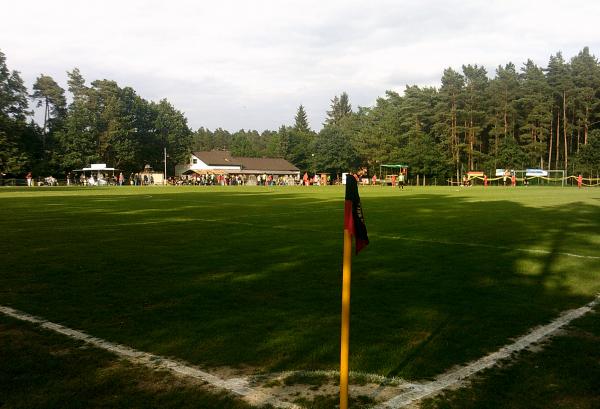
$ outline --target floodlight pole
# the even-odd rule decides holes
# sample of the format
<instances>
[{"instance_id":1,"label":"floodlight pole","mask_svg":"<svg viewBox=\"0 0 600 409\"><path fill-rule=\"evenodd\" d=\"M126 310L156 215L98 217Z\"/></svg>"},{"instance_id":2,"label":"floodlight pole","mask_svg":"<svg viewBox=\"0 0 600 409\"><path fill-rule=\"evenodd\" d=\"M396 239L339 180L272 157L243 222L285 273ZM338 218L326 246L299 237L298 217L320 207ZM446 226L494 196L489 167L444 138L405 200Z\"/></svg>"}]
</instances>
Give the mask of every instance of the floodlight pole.
<instances>
[{"instance_id":1,"label":"floodlight pole","mask_svg":"<svg viewBox=\"0 0 600 409\"><path fill-rule=\"evenodd\" d=\"M163 185L166 185L167 183L167 158L166 147L164 147L164 172Z\"/></svg>"}]
</instances>

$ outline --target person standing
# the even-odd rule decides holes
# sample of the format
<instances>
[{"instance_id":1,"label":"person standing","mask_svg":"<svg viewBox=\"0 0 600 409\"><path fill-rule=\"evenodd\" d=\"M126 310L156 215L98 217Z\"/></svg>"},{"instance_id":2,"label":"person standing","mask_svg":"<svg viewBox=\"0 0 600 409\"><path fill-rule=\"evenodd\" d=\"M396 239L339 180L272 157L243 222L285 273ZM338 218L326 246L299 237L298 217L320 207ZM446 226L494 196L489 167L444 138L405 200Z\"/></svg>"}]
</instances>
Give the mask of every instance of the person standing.
<instances>
[{"instance_id":1,"label":"person standing","mask_svg":"<svg viewBox=\"0 0 600 409\"><path fill-rule=\"evenodd\" d=\"M516 176L514 172L511 176L511 183L512 187L516 187Z\"/></svg>"},{"instance_id":2,"label":"person standing","mask_svg":"<svg viewBox=\"0 0 600 409\"><path fill-rule=\"evenodd\" d=\"M32 185L32 173L30 172L28 172L26 176L27 184L28 187L31 187Z\"/></svg>"},{"instance_id":3,"label":"person standing","mask_svg":"<svg viewBox=\"0 0 600 409\"><path fill-rule=\"evenodd\" d=\"M403 190L405 183L405 174L402 170L399 175L399 187Z\"/></svg>"},{"instance_id":4,"label":"person standing","mask_svg":"<svg viewBox=\"0 0 600 409\"><path fill-rule=\"evenodd\" d=\"M580 173L577 178L577 184L579 189L581 189L582 185L582 176Z\"/></svg>"}]
</instances>

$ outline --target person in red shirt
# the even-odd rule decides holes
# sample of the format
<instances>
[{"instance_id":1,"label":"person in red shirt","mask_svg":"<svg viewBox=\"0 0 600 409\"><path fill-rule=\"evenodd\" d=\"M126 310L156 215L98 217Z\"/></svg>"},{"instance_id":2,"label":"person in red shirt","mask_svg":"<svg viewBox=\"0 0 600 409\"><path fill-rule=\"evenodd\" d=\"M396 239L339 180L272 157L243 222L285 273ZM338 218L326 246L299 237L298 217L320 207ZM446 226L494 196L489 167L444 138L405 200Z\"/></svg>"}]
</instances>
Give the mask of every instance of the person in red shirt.
<instances>
[{"instance_id":1,"label":"person in red shirt","mask_svg":"<svg viewBox=\"0 0 600 409\"><path fill-rule=\"evenodd\" d=\"M582 186L582 176L580 173L577 178L577 183L579 190Z\"/></svg>"},{"instance_id":2,"label":"person in red shirt","mask_svg":"<svg viewBox=\"0 0 600 409\"><path fill-rule=\"evenodd\" d=\"M511 183L514 188L516 185L516 175L514 174L512 174L511 179Z\"/></svg>"}]
</instances>

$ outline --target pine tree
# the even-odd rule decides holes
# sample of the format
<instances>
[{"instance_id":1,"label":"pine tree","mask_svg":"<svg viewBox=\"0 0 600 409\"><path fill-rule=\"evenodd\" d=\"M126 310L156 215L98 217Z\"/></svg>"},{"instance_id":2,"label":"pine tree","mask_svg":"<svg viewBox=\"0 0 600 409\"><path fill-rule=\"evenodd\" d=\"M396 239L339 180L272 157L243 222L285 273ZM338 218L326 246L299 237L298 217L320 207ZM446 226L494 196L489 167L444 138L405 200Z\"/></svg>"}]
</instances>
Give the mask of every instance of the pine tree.
<instances>
[{"instance_id":1,"label":"pine tree","mask_svg":"<svg viewBox=\"0 0 600 409\"><path fill-rule=\"evenodd\" d=\"M298 108L295 118L295 122L294 127L295 130L301 132L310 132L310 129L307 117L307 115L303 106L304 105L300 105Z\"/></svg>"},{"instance_id":2,"label":"pine tree","mask_svg":"<svg viewBox=\"0 0 600 409\"><path fill-rule=\"evenodd\" d=\"M350 116L352 112L352 108L349 99L348 95L345 91L339 97L335 96L331 101L331 110L327 112L326 125L339 125L343 118Z\"/></svg>"},{"instance_id":3,"label":"pine tree","mask_svg":"<svg viewBox=\"0 0 600 409\"><path fill-rule=\"evenodd\" d=\"M569 65L565 63L561 52L557 52L556 56L551 56L549 62L547 70L547 79L555 98L556 116L556 120L555 124L556 128L556 146L555 167L559 168L560 148L561 141L560 137L561 131L563 136L562 141L563 153L562 151L563 167L566 171L568 167L568 145L567 134L568 123L567 111L573 89L573 85Z\"/></svg>"},{"instance_id":4,"label":"pine tree","mask_svg":"<svg viewBox=\"0 0 600 409\"><path fill-rule=\"evenodd\" d=\"M521 73L519 77L520 95L517 105L523 119L523 123L520 127L520 131L521 139L527 141L526 146L529 153L532 164L539 161L540 168L550 168L551 162L551 155L547 161L546 166L544 166L544 157L547 145L551 140L552 117L551 113L552 107L552 101L551 90L542 69L535 64L532 60L528 60L521 69ZM548 149L549 156L552 154L552 150Z\"/></svg>"},{"instance_id":5,"label":"pine tree","mask_svg":"<svg viewBox=\"0 0 600 409\"><path fill-rule=\"evenodd\" d=\"M30 140L36 136L35 127L27 124L26 119L31 114L28 110L27 91L18 71L10 71L6 63L6 56L0 50L0 173L16 173L24 171L31 161L32 153L27 151L27 146L32 144Z\"/></svg>"},{"instance_id":6,"label":"pine tree","mask_svg":"<svg viewBox=\"0 0 600 409\"><path fill-rule=\"evenodd\" d=\"M446 143L449 148L449 153L455 166L457 178L459 177L461 162L460 154L461 152L461 146L459 120L459 116L463 108L463 91L465 83L463 76L451 68L444 70L441 81L442 85L439 92L439 101L437 109L437 115L438 119L436 129L440 134L446 135Z\"/></svg>"},{"instance_id":7,"label":"pine tree","mask_svg":"<svg viewBox=\"0 0 600 409\"><path fill-rule=\"evenodd\" d=\"M516 103L518 98L519 86L519 81L514 64L510 63L503 67L499 65L496 71L496 76L490 83L488 96L491 112L491 121L493 126L491 133L494 137L493 153L497 156L499 144L499 137L507 138L508 136L515 137L516 115Z\"/></svg>"},{"instance_id":8,"label":"pine tree","mask_svg":"<svg viewBox=\"0 0 600 409\"><path fill-rule=\"evenodd\" d=\"M485 107L488 82L487 73L484 67L468 65L462 67L465 80L465 86L464 90L465 98L465 114L464 123L465 139L467 151L467 162L468 170L475 170L476 157L481 157L482 132L484 127L486 107ZM479 151L476 150L479 143Z\"/></svg>"},{"instance_id":9,"label":"pine tree","mask_svg":"<svg viewBox=\"0 0 600 409\"><path fill-rule=\"evenodd\" d=\"M577 56L571 59L571 64L573 80L575 88L574 97L576 107L577 129L577 151L579 151L580 139L580 132L583 127L583 145L588 143L589 126L592 121L593 115L600 104L598 93L600 89L600 66L596 57L589 53L589 48L585 47Z\"/></svg>"}]
</instances>

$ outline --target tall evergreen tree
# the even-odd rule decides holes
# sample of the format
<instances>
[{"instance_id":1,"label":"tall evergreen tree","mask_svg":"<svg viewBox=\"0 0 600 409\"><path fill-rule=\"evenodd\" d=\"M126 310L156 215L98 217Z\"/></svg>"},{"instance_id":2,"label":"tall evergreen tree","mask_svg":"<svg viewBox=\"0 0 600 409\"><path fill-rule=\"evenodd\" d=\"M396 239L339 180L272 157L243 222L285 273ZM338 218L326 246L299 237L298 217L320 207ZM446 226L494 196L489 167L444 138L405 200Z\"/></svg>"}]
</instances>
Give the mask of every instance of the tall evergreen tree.
<instances>
[{"instance_id":1,"label":"tall evergreen tree","mask_svg":"<svg viewBox=\"0 0 600 409\"><path fill-rule=\"evenodd\" d=\"M555 99L555 113L556 147L555 165L558 170L559 166L559 158L562 153L562 168L566 170L568 167L568 150L569 144L567 138L567 132L568 124L567 111L571 96L573 92L573 85L569 65L565 62L561 52L557 52L556 56L551 56L548 64L547 73L548 82L553 92ZM562 142L560 137L562 132ZM563 150L560 149L562 143Z\"/></svg>"},{"instance_id":2,"label":"tall evergreen tree","mask_svg":"<svg viewBox=\"0 0 600 409\"><path fill-rule=\"evenodd\" d=\"M525 144L530 157L530 164L539 163L539 168L546 168L550 169L551 161L551 156L546 161L547 153L551 155L552 150L547 148L550 141L552 122L552 99L551 90L548 84L542 69L535 64L532 60L528 60L522 68L519 78L520 90L520 95L517 103L517 107L521 114L523 121L519 129L521 140L526 141Z\"/></svg>"},{"instance_id":3,"label":"tall evergreen tree","mask_svg":"<svg viewBox=\"0 0 600 409\"><path fill-rule=\"evenodd\" d=\"M65 118L66 110L66 99L64 93L64 89L60 87L52 77L42 74L36 79L36 80L33 86L33 92L31 96L32 99L37 100L37 108L44 106L44 121L42 129L45 135L48 131L49 124L53 120Z\"/></svg>"},{"instance_id":4,"label":"tall evergreen tree","mask_svg":"<svg viewBox=\"0 0 600 409\"><path fill-rule=\"evenodd\" d=\"M464 90L465 96L464 100L465 106L464 127L467 158L467 170L474 170L478 167L474 164L481 160L481 147L483 143L482 138L485 124L486 114L486 95L488 83L487 73L484 67L480 67L476 65L462 66L465 82L465 86Z\"/></svg>"},{"instance_id":5,"label":"tall evergreen tree","mask_svg":"<svg viewBox=\"0 0 600 409\"><path fill-rule=\"evenodd\" d=\"M490 132L494 138L493 145L493 154L497 156L500 138L515 137L516 117L516 106L518 98L519 86L519 79L514 64L510 63L503 67L499 65L496 71L496 76L490 83L488 96L492 117L490 122L492 127Z\"/></svg>"},{"instance_id":6,"label":"tall evergreen tree","mask_svg":"<svg viewBox=\"0 0 600 409\"><path fill-rule=\"evenodd\" d=\"M463 113L463 92L465 81L463 76L451 68L449 68L444 71L441 81L442 84L439 93L439 101L437 109L437 121L436 132L445 135L445 142L449 149L449 156L454 164L457 177L458 179L461 169L461 147L463 147L460 135L461 128L459 122L461 113Z\"/></svg>"},{"instance_id":7,"label":"tall evergreen tree","mask_svg":"<svg viewBox=\"0 0 600 409\"><path fill-rule=\"evenodd\" d=\"M574 95L576 113L577 129L577 150L579 150L581 131L583 131L583 145L588 143L589 126L597 117L597 111L600 104L600 66L596 57L590 54L588 46L586 47L576 56L571 59L572 76L575 88Z\"/></svg>"},{"instance_id":8,"label":"tall evergreen tree","mask_svg":"<svg viewBox=\"0 0 600 409\"><path fill-rule=\"evenodd\" d=\"M28 98L27 91L18 71L8 69L5 56L0 50L0 173L18 173L24 171L26 167L31 166L31 155L26 146L31 145L32 139L36 137L36 130L33 124L27 124L26 119L30 115L27 102Z\"/></svg>"},{"instance_id":9,"label":"tall evergreen tree","mask_svg":"<svg viewBox=\"0 0 600 409\"><path fill-rule=\"evenodd\" d=\"M96 108L93 103L91 96L92 91L85 84L85 80L78 69L74 67L73 71L67 72L68 81L68 89L72 96L72 101L68 108L68 112L62 128L56 133L55 137L57 144L55 155L57 155L61 170L66 171L76 168L80 168L94 162L100 160L97 151L97 146L95 134L95 112Z\"/></svg>"},{"instance_id":10,"label":"tall evergreen tree","mask_svg":"<svg viewBox=\"0 0 600 409\"><path fill-rule=\"evenodd\" d=\"M352 107L349 101L349 97L347 93L343 92L339 97L335 96L331 101L331 110L327 112L326 125L339 125L343 118L348 117L352 112Z\"/></svg>"},{"instance_id":11,"label":"tall evergreen tree","mask_svg":"<svg viewBox=\"0 0 600 409\"><path fill-rule=\"evenodd\" d=\"M307 115L303 106L304 105L300 105L298 108L295 118L295 122L294 127L295 130L301 132L310 132L310 129L308 121Z\"/></svg>"}]
</instances>

